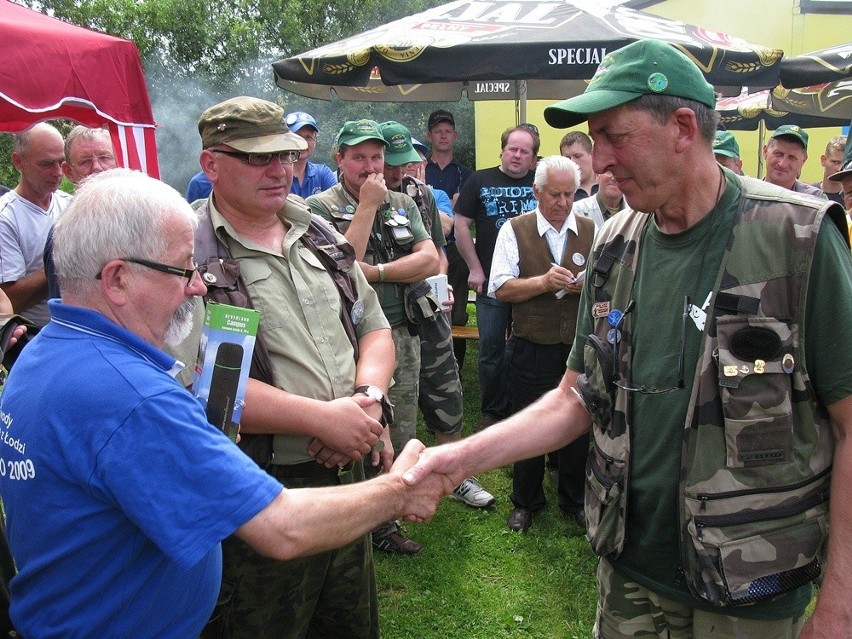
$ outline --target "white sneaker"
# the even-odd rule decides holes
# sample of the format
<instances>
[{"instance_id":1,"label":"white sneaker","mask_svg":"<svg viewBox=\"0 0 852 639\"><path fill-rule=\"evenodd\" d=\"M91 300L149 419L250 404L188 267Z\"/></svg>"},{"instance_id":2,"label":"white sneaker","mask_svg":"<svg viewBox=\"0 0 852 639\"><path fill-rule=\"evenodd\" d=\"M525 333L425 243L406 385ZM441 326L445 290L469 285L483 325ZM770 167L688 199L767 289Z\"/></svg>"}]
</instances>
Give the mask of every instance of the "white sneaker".
<instances>
[{"instance_id":1,"label":"white sneaker","mask_svg":"<svg viewBox=\"0 0 852 639\"><path fill-rule=\"evenodd\" d=\"M495 498L480 485L476 479L472 477L468 477L459 484L449 496L451 498L462 502L474 508L487 508L495 503Z\"/></svg>"}]
</instances>

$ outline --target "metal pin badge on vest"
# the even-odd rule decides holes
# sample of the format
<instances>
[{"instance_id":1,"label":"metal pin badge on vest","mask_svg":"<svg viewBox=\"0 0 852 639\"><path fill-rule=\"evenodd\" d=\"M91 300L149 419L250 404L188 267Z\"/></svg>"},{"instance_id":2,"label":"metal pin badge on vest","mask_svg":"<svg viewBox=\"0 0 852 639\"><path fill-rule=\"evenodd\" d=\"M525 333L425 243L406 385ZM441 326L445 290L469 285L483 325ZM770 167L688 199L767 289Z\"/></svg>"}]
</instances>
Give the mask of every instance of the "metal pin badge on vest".
<instances>
[{"instance_id":1,"label":"metal pin badge on vest","mask_svg":"<svg viewBox=\"0 0 852 639\"><path fill-rule=\"evenodd\" d=\"M357 326L363 318L365 310L365 305L363 300L359 299L353 303L350 315L353 325Z\"/></svg>"},{"instance_id":2,"label":"metal pin badge on vest","mask_svg":"<svg viewBox=\"0 0 852 639\"><path fill-rule=\"evenodd\" d=\"M202 280L204 281L205 285L211 285L216 284L217 278L214 274L209 272L205 272L202 276Z\"/></svg>"},{"instance_id":3,"label":"metal pin badge on vest","mask_svg":"<svg viewBox=\"0 0 852 639\"><path fill-rule=\"evenodd\" d=\"M393 218L399 226L406 226L410 224L410 222L406 212L404 209L400 208L393 214Z\"/></svg>"}]
</instances>

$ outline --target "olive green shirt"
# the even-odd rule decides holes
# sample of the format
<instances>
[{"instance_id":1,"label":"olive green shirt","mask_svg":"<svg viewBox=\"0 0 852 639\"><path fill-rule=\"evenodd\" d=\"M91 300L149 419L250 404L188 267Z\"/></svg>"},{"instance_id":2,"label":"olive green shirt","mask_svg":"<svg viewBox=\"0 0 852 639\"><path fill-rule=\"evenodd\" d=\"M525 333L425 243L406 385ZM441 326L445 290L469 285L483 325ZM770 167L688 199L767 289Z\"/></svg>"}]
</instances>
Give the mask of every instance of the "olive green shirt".
<instances>
[{"instance_id":1,"label":"olive green shirt","mask_svg":"<svg viewBox=\"0 0 852 639\"><path fill-rule=\"evenodd\" d=\"M232 257L239 262L242 276L254 306L261 314L259 330L266 341L276 386L293 394L325 401L352 395L357 374L352 346L340 320L342 301L337 287L320 261L300 239L306 232L310 219L308 208L289 201L278 215L289 227L279 254L237 235L230 223L215 208L215 195L210 204L210 216L217 236L226 244ZM359 338L370 332L389 327L375 293L366 280L359 266L355 263L351 273L359 299L364 302L364 312L354 328ZM273 447L275 464L292 464L315 460L306 451L312 438L305 436L275 435ZM195 331L188 340L197 353L199 333Z\"/></svg>"},{"instance_id":2,"label":"olive green shirt","mask_svg":"<svg viewBox=\"0 0 852 639\"><path fill-rule=\"evenodd\" d=\"M339 184L321 193L310 196L307 201L313 212L319 215L344 233L350 221L343 216L354 211L357 207L358 200L345 190L344 184ZM371 284L378 294L381 306L391 325L397 325L406 319L404 304L405 285L388 282L373 282ZM420 242L431 239L424 226L421 215L414 201L407 195L394 191L388 191L387 198L392 212L403 212L410 222L409 228L413 236L412 247ZM369 247L364 261L371 264L383 262L379 256L371 255ZM397 258L409 253L396 251Z\"/></svg>"}]
</instances>

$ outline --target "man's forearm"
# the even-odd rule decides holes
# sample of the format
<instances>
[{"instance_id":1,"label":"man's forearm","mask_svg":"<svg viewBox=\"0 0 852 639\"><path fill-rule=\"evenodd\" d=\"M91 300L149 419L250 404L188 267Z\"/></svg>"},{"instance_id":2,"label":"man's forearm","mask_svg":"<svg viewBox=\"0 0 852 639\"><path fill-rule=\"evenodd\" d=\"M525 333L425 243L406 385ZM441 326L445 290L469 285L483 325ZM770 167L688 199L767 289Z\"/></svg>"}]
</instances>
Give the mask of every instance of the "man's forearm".
<instances>
[{"instance_id":1,"label":"man's forearm","mask_svg":"<svg viewBox=\"0 0 852 639\"><path fill-rule=\"evenodd\" d=\"M5 292L11 302L15 312L21 312L32 307L46 299L48 294L47 280L44 269L42 269L14 282L9 282L0 284L0 288Z\"/></svg>"}]
</instances>

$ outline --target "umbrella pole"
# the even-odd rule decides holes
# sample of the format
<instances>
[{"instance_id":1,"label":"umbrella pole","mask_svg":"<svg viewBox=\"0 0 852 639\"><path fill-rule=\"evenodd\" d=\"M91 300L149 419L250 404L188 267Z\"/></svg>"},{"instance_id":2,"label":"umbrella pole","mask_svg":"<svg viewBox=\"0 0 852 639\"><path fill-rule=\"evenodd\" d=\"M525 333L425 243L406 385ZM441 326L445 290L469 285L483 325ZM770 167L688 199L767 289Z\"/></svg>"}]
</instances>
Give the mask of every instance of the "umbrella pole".
<instances>
[{"instance_id":1,"label":"umbrella pole","mask_svg":"<svg viewBox=\"0 0 852 639\"><path fill-rule=\"evenodd\" d=\"M516 126L527 121L527 106L526 102L527 92L527 85L526 80L515 80L515 124Z\"/></svg>"},{"instance_id":2,"label":"umbrella pole","mask_svg":"<svg viewBox=\"0 0 852 639\"><path fill-rule=\"evenodd\" d=\"M758 124L758 138L757 161L758 161L757 168L757 179L763 179L764 168L763 157L763 149L766 130L765 121L761 118Z\"/></svg>"}]
</instances>

